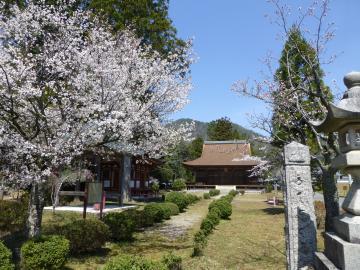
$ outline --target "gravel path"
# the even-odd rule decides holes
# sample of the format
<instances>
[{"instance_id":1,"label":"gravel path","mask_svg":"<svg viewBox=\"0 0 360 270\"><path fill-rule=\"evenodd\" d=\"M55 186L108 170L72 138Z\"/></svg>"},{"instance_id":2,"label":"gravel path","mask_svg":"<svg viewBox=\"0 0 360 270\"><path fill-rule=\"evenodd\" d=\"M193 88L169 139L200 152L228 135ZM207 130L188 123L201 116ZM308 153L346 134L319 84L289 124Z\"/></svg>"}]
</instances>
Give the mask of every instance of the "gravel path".
<instances>
[{"instance_id":1,"label":"gravel path","mask_svg":"<svg viewBox=\"0 0 360 270\"><path fill-rule=\"evenodd\" d=\"M187 211L176 216L172 216L170 220L166 220L166 221L162 223L146 229L145 232L147 234L160 234L172 240L186 235L188 230L189 230L194 226L200 223L204 217L207 213L207 207L211 200L201 200L201 201L190 207Z\"/></svg>"}]
</instances>

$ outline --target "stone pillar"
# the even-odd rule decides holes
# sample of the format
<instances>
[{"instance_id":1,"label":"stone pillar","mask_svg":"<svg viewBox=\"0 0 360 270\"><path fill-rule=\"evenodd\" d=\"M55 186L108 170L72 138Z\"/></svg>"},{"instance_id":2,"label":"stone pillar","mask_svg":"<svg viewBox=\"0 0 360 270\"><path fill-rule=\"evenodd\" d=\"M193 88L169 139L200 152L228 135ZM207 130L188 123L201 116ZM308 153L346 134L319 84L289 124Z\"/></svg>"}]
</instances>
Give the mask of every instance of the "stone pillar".
<instances>
[{"instance_id":1,"label":"stone pillar","mask_svg":"<svg viewBox=\"0 0 360 270\"><path fill-rule=\"evenodd\" d=\"M121 183L121 205L126 202L128 202L131 200L130 191L131 170L131 156L128 154L124 153L122 159L122 164Z\"/></svg>"},{"instance_id":2,"label":"stone pillar","mask_svg":"<svg viewBox=\"0 0 360 270\"><path fill-rule=\"evenodd\" d=\"M310 158L309 147L295 142L293 142L285 146L284 150L285 166L285 189L284 193L285 197L286 238L287 260L287 270L307 269L314 264L314 258L316 250L316 223L313 199L313 192L311 183Z\"/></svg>"}]
</instances>

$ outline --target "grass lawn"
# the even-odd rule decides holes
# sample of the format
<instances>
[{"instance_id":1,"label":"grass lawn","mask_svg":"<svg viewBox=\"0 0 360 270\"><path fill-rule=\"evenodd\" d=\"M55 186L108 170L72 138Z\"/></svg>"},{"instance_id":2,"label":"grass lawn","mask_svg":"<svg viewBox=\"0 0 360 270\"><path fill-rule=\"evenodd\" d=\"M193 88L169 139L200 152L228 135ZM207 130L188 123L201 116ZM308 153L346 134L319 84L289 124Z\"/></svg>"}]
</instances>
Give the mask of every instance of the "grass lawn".
<instances>
[{"instance_id":1,"label":"grass lawn","mask_svg":"<svg viewBox=\"0 0 360 270\"><path fill-rule=\"evenodd\" d=\"M184 261L184 269L239 269L243 270L248 269L285 269L286 263L284 232L284 215L282 207L273 207L265 203L266 195L245 195L243 196L236 196L233 201L233 213L230 220L223 220L209 237L207 246L202 257L190 258Z\"/></svg>"},{"instance_id":2,"label":"grass lawn","mask_svg":"<svg viewBox=\"0 0 360 270\"><path fill-rule=\"evenodd\" d=\"M210 269L285 269L284 215L282 207L273 207L265 203L266 195L245 195L235 197L233 201L233 213L230 220L223 220L208 238L208 244L204 251L204 256L198 257L191 257L193 248L192 243L194 234L198 231L202 219L207 213L207 208L211 200L202 200L189 208L186 212L174 217L170 220L149 229L135 233L134 241L122 243L108 243L104 249L94 254L70 258L66 265L67 269L99 269L110 258L119 254L133 254L144 256L158 261L167 252L172 251L183 258L183 266L185 270ZM54 217L50 211L44 214L44 228L53 223L60 223L77 218L81 218L81 215L72 213L58 213ZM171 230L177 231L181 226L185 226L183 233L172 235Z\"/></svg>"}]
</instances>

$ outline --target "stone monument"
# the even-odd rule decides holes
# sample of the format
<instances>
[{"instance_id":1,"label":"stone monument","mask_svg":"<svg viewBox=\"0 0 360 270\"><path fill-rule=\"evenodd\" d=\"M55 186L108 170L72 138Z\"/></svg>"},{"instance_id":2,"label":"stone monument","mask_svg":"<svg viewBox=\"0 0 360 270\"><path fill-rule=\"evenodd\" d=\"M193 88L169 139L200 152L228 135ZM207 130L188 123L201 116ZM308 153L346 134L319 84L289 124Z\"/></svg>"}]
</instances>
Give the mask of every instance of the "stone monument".
<instances>
[{"instance_id":1,"label":"stone monument","mask_svg":"<svg viewBox=\"0 0 360 270\"><path fill-rule=\"evenodd\" d=\"M342 207L345 211L345 213L334 219L334 232L326 232L325 237L325 253L316 253L316 263L317 269L336 269L351 270L360 269L360 72L351 72L344 77L344 82L348 89L337 106L330 104L326 119L320 123L315 124L318 131L325 132L338 132L339 138L340 154L331 162L334 168L342 169L346 173L351 174L354 180L344 201Z\"/></svg>"},{"instance_id":2,"label":"stone monument","mask_svg":"<svg viewBox=\"0 0 360 270\"><path fill-rule=\"evenodd\" d=\"M313 199L313 193L311 181L310 162L310 155L308 147L297 142L293 142L285 146L284 150L285 166L285 206L286 228L287 267L288 270L307 269L314 265L314 256L316 249L316 223Z\"/></svg>"}]
</instances>

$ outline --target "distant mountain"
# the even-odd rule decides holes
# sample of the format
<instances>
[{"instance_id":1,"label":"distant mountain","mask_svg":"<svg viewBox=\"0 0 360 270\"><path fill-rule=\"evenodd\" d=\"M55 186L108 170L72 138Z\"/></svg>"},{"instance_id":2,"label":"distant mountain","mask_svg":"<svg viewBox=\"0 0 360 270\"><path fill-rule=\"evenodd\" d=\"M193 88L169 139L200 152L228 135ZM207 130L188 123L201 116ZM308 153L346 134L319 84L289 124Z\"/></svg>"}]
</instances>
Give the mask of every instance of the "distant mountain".
<instances>
[{"instance_id":1,"label":"distant mountain","mask_svg":"<svg viewBox=\"0 0 360 270\"><path fill-rule=\"evenodd\" d=\"M207 135L207 131L208 123L195 120L188 118L182 118L172 122L171 125L177 126L183 124L194 122L195 126L194 130L192 134L193 137L200 137L204 139L205 140L207 140L208 136ZM233 126L238 130L241 135L245 135L247 138L251 139L258 136L262 136L261 135L251 130L245 128L240 125L233 123Z\"/></svg>"}]
</instances>

